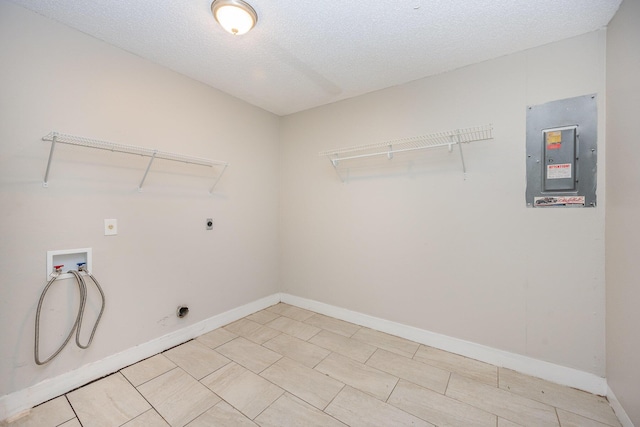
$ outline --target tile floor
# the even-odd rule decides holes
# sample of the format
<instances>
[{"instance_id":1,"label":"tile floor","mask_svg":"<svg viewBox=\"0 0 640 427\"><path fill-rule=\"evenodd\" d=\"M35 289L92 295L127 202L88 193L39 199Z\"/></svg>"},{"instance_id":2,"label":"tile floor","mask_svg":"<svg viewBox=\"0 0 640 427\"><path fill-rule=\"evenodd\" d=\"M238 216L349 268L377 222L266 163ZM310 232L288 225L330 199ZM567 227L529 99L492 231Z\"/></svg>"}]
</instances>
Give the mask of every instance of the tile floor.
<instances>
[{"instance_id":1,"label":"tile floor","mask_svg":"<svg viewBox=\"0 0 640 427\"><path fill-rule=\"evenodd\" d=\"M613 427L621 426L606 399L443 351L281 303L213 331L34 408L28 415L14 421L8 426L126 426L190 426L477 426L508 427L512 426Z\"/></svg>"}]
</instances>

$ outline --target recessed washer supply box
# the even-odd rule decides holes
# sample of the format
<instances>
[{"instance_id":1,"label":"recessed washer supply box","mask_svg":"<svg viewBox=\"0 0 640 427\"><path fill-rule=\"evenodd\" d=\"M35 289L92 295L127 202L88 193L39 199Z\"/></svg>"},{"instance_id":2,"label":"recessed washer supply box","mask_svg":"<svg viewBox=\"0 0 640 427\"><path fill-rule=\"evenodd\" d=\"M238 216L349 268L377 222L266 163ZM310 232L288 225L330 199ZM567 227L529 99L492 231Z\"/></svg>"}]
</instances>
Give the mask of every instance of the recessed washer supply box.
<instances>
[{"instance_id":1,"label":"recessed washer supply box","mask_svg":"<svg viewBox=\"0 0 640 427\"><path fill-rule=\"evenodd\" d=\"M62 268L63 273L57 278L62 279L74 277L69 273L66 272L70 270L78 270L78 263L86 263L87 270L92 271L92 248L79 248L81 249L57 250L47 251L46 281L51 280L51 275L54 271L54 266L59 265L65 265Z\"/></svg>"}]
</instances>

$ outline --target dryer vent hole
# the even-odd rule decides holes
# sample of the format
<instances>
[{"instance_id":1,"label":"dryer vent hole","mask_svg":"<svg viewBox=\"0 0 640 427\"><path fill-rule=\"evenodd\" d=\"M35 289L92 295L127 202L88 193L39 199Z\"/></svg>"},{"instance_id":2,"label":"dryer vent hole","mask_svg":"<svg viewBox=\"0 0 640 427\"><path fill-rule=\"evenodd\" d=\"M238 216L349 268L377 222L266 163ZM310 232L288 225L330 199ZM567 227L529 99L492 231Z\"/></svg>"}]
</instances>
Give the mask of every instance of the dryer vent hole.
<instances>
[{"instance_id":1,"label":"dryer vent hole","mask_svg":"<svg viewBox=\"0 0 640 427\"><path fill-rule=\"evenodd\" d=\"M177 310L177 317L180 318L184 318L189 312L189 308L186 306L179 306Z\"/></svg>"}]
</instances>

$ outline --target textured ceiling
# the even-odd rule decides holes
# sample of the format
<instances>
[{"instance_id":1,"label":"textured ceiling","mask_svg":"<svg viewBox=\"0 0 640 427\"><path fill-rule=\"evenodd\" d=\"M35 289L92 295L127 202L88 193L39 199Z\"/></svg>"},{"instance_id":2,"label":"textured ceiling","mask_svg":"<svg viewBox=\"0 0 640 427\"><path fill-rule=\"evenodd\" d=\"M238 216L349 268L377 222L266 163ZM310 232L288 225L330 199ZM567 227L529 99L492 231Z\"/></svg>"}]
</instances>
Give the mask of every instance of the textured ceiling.
<instances>
[{"instance_id":1,"label":"textured ceiling","mask_svg":"<svg viewBox=\"0 0 640 427\"><path fill-rule=\"evenodd\" d=\"M11 0L15 3L183 74L279 115L284 115L421 78L518 51L596 30L606 26L623 0L354 0L350 1L320 0L248 0L259 15L258 25L246 35L234 37L219 28L210 11L210 0Z\"/></svg>"}]
</instances>

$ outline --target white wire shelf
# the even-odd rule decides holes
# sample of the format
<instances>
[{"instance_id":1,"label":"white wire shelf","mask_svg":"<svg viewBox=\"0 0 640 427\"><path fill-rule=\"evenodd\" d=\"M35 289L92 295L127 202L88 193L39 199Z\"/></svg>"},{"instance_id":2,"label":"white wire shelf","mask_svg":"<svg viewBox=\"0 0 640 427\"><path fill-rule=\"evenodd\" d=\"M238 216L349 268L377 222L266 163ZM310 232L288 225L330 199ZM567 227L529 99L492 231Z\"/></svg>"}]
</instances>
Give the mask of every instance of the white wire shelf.
<instances>
[{"instance_id":1,"label":"white wire shelf","mask_svg":"<svg viewBox=\"0 0 640 427\"><path fill-rule=\"evenodd\" d=\"M51 147L48 161L43 184L44 188L48 186L48 179L55 146L58 143L104 150L109 151L137 155L150 158L150 160L138 188L141 192L145 180L155 159L167 160L208 167L220 167L220 173L215 177L215 181L209 192L212 193L219 180L228 166L228 162L214 160L198 157L179 154L141 147L104 141L83 137L53 132L51 132L42 138L43 141L51 141Z\"/></svg>"},{"instance_id":2,"label":"white wire shelf","mask_svg":"<svg viewBox=\"0 0 640 427\"><path fill-rule=\"evenodd\" d=\"M379 143L342 148L324 151L319 153L320 156L324 156L328 158L336 170L340 163L345 161L385 155L388 159L392 159L395 153L407 152L430 149L440 147L448 147L451 152L454 145L459 145L463 172L466 173L466 167L464 161L461 144L484 140L493 139L493 126L490 124L484 126L474 127L430 134L421 136L400 139Z\"/></svg>"}]
</instances>

